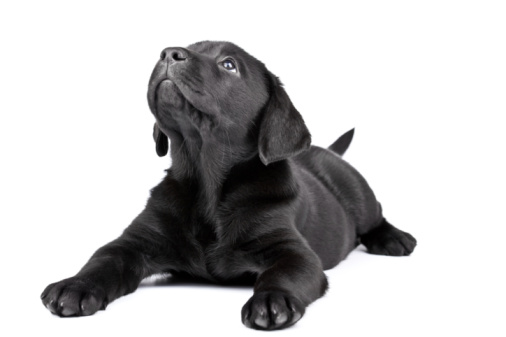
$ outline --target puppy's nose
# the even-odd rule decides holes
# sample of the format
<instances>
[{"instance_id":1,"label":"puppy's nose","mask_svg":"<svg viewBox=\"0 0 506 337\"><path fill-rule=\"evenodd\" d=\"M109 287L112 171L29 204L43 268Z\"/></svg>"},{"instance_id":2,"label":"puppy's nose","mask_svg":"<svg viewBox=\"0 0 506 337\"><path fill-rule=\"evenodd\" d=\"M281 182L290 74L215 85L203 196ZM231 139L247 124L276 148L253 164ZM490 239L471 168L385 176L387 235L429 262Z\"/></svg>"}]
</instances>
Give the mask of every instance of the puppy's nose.
<instances>
[{"instance_id":1,"label":"puppy's nose","mask_svg":"<svg viewBox=\"0 0 506 337\"><path fill-rule=\"evenodd\" d=\"M188 51L183 48L178 48L170 47L172 48L167 48L162 51L160 56L161 60L164 60L169 63L180 62L184 61L186 60L188 56Z\"/></svg>"}]
</instances>

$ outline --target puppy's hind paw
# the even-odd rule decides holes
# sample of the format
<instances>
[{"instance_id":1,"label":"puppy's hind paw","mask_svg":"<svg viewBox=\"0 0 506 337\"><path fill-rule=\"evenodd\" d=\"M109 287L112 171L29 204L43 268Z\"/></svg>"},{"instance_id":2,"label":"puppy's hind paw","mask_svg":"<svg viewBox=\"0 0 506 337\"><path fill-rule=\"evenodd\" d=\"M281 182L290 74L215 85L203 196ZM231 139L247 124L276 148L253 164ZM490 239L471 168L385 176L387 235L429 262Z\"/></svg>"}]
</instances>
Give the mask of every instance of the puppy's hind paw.
<instances>
[{"instance_id":1,"label":"puppy's hind paw","mask_svg":"<svg viewBox=\"0 0 506 337\"><path fill-rule=\"evenodd\" d=\"M406 256L411 254L416 246L417 242L415 238L411 234L402 231L396 228L384 220L382 224L368 232L360 237L360 241L365 245L369 253L378 255L399 256Z\"/></svg>"}]
</instances>

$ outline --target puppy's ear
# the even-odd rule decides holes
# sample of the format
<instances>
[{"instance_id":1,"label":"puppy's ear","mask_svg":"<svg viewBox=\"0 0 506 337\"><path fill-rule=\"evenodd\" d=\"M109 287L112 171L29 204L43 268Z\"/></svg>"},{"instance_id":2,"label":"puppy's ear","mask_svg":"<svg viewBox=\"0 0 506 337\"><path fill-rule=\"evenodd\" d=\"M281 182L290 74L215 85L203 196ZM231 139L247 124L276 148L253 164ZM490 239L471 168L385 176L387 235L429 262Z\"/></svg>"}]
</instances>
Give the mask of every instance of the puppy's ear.
<instances>
[{"instance_id":1,"label":"puppy's ear","mask_svg":"<svg viewBox=\"0 0 506 337\"><path fill-rule=\"evenodd\" d=\"M300 113L296 110L278 78L271 76L270 81L271 90L270 97L265 109L260 124L258 146L260 159L266 166L270 163L285 159L298 154L308 149L311 143L311 136Z\"/></svg>"},{"instance_id":2,"label":"puppy's ear","mask_svg":"<svg viewBox=\"0 0 506 337\"><path fill-rule=\"evenodd\" d=\"M162 132L156 123L154 125L153 133L153 137L155 141L156 145L156 151L157 155L161 157L165 156L168 152L168 147L169 149L168 143L168 139L166 135Z\"/></svg>"}]
</instances>

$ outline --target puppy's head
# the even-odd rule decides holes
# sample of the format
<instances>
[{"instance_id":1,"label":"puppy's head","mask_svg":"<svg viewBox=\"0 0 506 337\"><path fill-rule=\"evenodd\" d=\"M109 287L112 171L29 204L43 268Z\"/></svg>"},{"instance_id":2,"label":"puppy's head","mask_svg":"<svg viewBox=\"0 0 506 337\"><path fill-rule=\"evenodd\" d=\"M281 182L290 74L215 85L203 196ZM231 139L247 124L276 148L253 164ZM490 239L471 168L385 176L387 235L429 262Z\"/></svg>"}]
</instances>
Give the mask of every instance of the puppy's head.
<instances>
[{"instance_id":1,"label":"puppy's head","mask_svg":"<svg viewBox=\"0 0 506 337\"><path fill-rule=\"evenodd\" d=\"M167 135L172 142L201 145L206 142L211 142L217 146L227 146L232 151L240 152L248 156L258 153L264 165L293 156L309 148L311 137L300 114L293 105L278 78L268 71L265 65L232 43L205 41L190 45L186 48L167 48L163 50L150 78L148 90L148 101L150 108L156 119L154 134L158 155L163 156L168 152Z\"/></svg>"}]
</instances>

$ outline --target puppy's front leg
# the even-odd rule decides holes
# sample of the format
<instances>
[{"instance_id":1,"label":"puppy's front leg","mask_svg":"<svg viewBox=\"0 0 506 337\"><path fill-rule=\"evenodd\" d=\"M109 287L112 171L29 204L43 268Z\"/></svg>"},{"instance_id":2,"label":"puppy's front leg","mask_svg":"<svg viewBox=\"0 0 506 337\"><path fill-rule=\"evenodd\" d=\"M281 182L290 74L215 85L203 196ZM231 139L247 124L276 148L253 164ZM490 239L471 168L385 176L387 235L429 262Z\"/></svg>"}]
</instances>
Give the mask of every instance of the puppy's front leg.
<instances>
[{"instance_id":1,"label":"puppy's front leg","mask_svg":"<svg viewBox=\"0 0 506 337\"><path fill-rule=\"evenodd\" d=\"M242 320L245 325L251 328L263 330L281 329L294 324L301 318L309 304L324 294L327 288L327 280L320 261L316 254L300 239L291 241L287 240L282 243L275 244L266 249L262 249L259 255L266 259L266 268L256 281L252 298L245 304L242 310Z\"/></svg>"},{"instance_id":2,"label":"puppy's front leg","mask_svg":"<svg viewBox=\"0 0 506 337\"><path fill-rule=\"evenodd\" d=\"M52 284L46 287L41 296L42 302L52 313L62 317L71 316L83 316L93 314L97 311L103 309L116 298L132 292L137 288L142 279L152 274L147 262L148 250L156 249L145 244L146 240L145 236L149 231L149 226L140 220L142 213L119 238L98 249L80 271L74 276Z\"/></svg>"}]
</instances>

